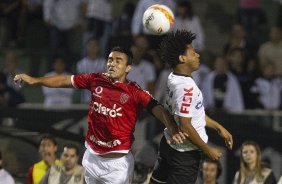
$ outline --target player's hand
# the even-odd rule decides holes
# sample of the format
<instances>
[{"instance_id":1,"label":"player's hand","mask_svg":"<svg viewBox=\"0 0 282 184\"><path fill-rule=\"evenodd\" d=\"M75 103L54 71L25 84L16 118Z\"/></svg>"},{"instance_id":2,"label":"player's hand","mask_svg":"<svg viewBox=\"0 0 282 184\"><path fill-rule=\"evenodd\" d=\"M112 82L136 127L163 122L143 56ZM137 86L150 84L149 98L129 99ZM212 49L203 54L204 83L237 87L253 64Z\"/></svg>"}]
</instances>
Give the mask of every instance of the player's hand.
<instances>
[{"instance_id":1,"label":"player's hand","mask_svg":"<svg viewBox=\"0 0 282 184\"><path fill-rule=\"evenodd\" d=\"M205 153L209 158L213 160L217 160L220 159L221 155L222 157L222 152L221 154L220 150L217 149L212 147L209 147L207 151Z\"/></svg>"},{"instance_id":2,"label":"player's hand","mask_svg":"<svg viewBox=\"0 0 282 184\"><path fill-rule=\"evenodd\" d=\"M218 130L218 134L225 140L226 147L230 150L232 149L233 145L233 140L232 136L224 127L220 127Z\"/></svg>"},{"instance_id":3,"label":"player's hand","mask_svg":"<svg viewBox=\"0 0 282 184\"><path fill-rule=\"evenodd\" d=\"M14 81L17 85L21 86L22 82L25 82L29 84L33 84L35 83L35 79L32 77L28 75L24 74L19 74L14 77Z\"/></svg>"},{"instance_id":4,"label":"player's hand","mask_svg":"<svg viewBox=\"0 0 282 184\"><path fill-rule=\"evenodd\" d=\"M166 141L168 142L166 143L171 144L179 144L183 143L184 140L190 136L186 133L180 132L179 130L179 132L172 134L171 139Z\"/></svg>"}]
</instances>

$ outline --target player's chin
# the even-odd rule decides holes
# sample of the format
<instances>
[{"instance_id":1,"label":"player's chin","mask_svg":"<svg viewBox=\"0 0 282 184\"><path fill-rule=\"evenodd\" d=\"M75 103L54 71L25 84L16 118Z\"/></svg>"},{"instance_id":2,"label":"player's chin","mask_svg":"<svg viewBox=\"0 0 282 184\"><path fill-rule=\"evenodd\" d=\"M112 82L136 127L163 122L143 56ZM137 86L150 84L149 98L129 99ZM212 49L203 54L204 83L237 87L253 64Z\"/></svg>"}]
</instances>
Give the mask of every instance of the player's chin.
<instances>
[{"instance_id":1,"label":"player's chin","mask_svg":"<svg viewBox=\"0 0 282 184\"><path fill-rule=\"evenodd\" d=\"M200 65L200 63L196 65L195 64L194 71L195 71L199 69Z\"/></svg>"},{"instance_id":2,"label":"player's chin","mask_svg":"<svg viewBox=\"0 0 282 184\"><path fill-rule=\"evenodd\" d=\"M115 76L113 72L108 72L110 78L114 78Z\"/></svg>"}]
</instances>

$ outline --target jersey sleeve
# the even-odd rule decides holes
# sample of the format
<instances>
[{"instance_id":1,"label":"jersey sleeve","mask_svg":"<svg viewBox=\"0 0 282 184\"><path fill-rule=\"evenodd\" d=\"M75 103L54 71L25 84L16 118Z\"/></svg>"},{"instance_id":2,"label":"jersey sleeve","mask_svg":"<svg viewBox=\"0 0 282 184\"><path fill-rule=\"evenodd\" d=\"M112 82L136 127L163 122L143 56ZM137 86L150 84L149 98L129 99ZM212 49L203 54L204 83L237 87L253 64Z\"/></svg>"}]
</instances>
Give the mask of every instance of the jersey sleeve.
<instances>
[{"instance_id":1,"label":"jersey sleeve","mask_svg":"<svg viewBox=\"0 0 282 184\"><path fill-rule=\"evenodd\" d=\"M196 85L184 83L180 83L182 84L178 84L178 85L174 91L175 107L175 114L182 117L189 117L189 118L193 116L194 110L195 102L197 98L198 92L199 94L198 89Z\"/></svg>"},{"instance_id":2,"label":"jersey sleeve","mask_svg":"<svg viewBox=\"0 0 282 184\"><path fill-rule=\"evenodd\" d=\"M143 108L147 107L149 104L153 99L152 95L147 91L140 89L138 90L136 90L136 99L138 100L138 104Z\"/></svg>"},{"instance_id":3,"label":"jersey sleeve","mask_svg":"<svg viewBox=\"0 0 282 184\"><path fill-rule=\"evenodd\" d=\"M71 78L71 82L73 86L73 87L81 89L88 89L90 88L90 84L93 79L94 78L96 77L92 74L79 74L77 75L72 75Z\"/></svg>"}]
</instances>

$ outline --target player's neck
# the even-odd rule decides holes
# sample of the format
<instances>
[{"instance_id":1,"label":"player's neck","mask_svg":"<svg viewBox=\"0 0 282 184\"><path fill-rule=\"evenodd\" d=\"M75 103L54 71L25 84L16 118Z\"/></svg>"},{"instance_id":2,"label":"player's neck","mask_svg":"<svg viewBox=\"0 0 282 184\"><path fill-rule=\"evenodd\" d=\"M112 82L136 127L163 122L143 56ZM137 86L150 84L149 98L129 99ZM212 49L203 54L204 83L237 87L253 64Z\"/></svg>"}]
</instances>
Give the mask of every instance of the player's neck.
<instances>
[{"instance_id":1,"label":"player's neck","mask_svg":"<svg viewBox=\"0 0 282 184\"><path fill-rule=\"evenodd\" d=\"M128 83L128 80L124 77L125 78L113 79L111 80L114 82L127 83Z\"/></svg>"},{"instance_id":2,"label":"player's neck","mask_svg":"<svg viewBox=\"0 0 282 184\"><path fill-rule=\"evenodd\" d=\"M191 76L193 71L190 69L185 67L179 66L181 67L177 67L173 69L173 72L177 74L188 76Z\"/></svg>"}]
</instances>

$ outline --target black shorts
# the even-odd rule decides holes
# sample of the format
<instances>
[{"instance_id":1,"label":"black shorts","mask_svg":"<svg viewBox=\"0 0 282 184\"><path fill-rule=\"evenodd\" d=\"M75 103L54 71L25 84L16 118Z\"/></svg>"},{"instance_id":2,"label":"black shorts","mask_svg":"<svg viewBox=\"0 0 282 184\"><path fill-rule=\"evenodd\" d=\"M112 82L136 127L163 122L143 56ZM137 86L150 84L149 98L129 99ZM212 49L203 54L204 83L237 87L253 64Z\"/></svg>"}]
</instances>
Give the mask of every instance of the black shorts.
<instances>
[{"instance_id":1,"label":"black shorts","mask_svg":"<svg viewBox=\"0 0 282 184\"><path fill-rule=\"evenodd\" d=\"M184 152L180 152L170 147L167 143L165 137L162 137L160 144L157 162L156 162L150 182L154 184L194 184L196 181L199 169L199 167L202 155L202 151L198 150L188 151Z\"/></svg>"}]
</instances>

